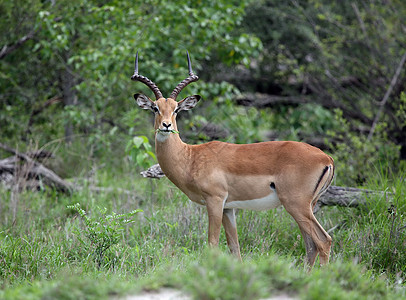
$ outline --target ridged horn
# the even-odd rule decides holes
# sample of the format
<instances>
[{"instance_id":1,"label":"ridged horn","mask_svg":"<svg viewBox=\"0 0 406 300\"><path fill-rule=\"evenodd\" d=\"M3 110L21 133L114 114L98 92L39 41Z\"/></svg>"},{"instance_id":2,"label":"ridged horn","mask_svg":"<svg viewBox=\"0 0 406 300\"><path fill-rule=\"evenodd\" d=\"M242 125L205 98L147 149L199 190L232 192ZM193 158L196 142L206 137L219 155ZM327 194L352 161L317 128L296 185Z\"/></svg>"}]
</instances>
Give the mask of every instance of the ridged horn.
<instances>
[{"instance_id":1,"label":"ridged horn","mask_svg":"<svg viewBox=\"0 0 406 300\"><path fill-rule=\"evenodd\" d=\"M157 100L163 97L162 94L156 84L146 77L138 74L138 52L137 50L135 61L135 68L133 76L132 74L131 80L135 81L139 81L143 83L149 87L153 92L154 93Z\"/></svg>"},{"instance_id":2,"label":"ridged horn","mask_svg":"<svg viewBox=\"0 0 406 300\"><path fill-rule=\"evenodd\" d=\"M182 90L184 88L189 84L198 80L199 78L198 76L194 74L192 69L191 64L190 57L188 51L186 51L187 56L189 73L189 77L188 77L178 84L169 97L175 100L178 95Z\"/></svg>"}]
</instances>

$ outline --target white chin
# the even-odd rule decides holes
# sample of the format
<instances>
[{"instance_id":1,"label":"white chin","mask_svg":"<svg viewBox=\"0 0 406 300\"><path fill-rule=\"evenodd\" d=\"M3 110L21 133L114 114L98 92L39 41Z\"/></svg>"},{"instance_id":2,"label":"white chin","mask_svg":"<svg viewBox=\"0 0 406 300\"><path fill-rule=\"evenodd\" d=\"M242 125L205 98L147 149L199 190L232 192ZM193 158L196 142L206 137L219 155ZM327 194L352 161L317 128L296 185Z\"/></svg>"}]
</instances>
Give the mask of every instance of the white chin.
<instances>
[{"instance_id":1,"label":"white chin","mask_svg":"<svg viewBox=\"0 0 406 300\"><path fill-rule=\"evenodd\" d=\"M156 133L156 137L157 141L162 142L166 140L170 135L171 133L170 131L166 132L165 131L161 131Z\"/></svg>"}]
</instances>

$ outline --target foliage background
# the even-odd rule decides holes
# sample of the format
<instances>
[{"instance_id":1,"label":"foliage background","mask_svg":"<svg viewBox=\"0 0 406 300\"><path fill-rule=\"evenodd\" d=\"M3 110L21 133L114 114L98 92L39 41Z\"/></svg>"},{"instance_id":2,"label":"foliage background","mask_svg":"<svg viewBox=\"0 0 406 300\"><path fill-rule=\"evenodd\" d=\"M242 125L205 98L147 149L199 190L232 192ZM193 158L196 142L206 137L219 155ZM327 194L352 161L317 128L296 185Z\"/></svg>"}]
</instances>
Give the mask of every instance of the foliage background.
<instances>
[{"instance_id":1,"label":"foliage background","mask_svg":"<svg viewBox=\"0 0 406 300\"><path fill-rule=\"evenodd\" d=\"M55 153L55 158L44 163L63 177L84 188L80 193L69 196L50 191L41 193L26 191L17 195L0 187L0 234L2 241L0 262L3 287L10 287L20 282L59 278L59 272L100 274L90 255L79 246L79 240L71 233L74 227L83 226L66 206L79 202L90 212L106 206L108 212L126 213L137 208L145 210L139 220L122 232L121 242L106 257L107 270L125 278L129 274L143 276L173 257L181 255L198 255L205 242L205 216L202 210L193 207L166 179L154 184L141 178L139 171L156 162L150 149L153 144L152 116L136 107L131 94L141 91L151 97L151 93L144 85L130 81L135 51L140 53L140 73L154 81L166 96L187 75L186 50L191 54L193 69L201 79L181 92L180 98L190 94L200 94L204 98L193 111L181 114L178 121L182 138L189 143L200 143L213 139L239 143L286 139L304 141L322 148L334 157L337 165L335 184L383 190L395 195L394 200L370 199L367 207L351 211L335 208L317 217L328 228L336 228L333 259L360 262L375 275L384 273L392 287L403 282L406 246L404 233L406 154L406 73L405 68L406 50L405 4L402 0L380 1L282 1L269 0L247 1L198 1L158 0L136 1L46 0L14 1L0 0L0 141L21 151L44 149ZM290 236L300 234L288 216L278 210L257 215L245 211L239 218L240 236L246 258L256 260L255 253L271 251L299 258L305 246ZM113 188L111 192L97 193L90 190L94 186ZM396 214L387 214L390 203L396 207ZM134 191L134 195L120 194L120 190ZM257 238L273 232L267 240ZM0 159L9 155L5 152L0 152ZM272 221L282 216L282 222Z\"/></svg>"},{"instance_id":2,"label":"foliage background","mask_svg":"<svg viewBox=\"0 0 406 300\"><path fill-rule=\"evenodd\" d=\"M181 123L185 139L192 143L211 138L203 133L208 125L216 124L214 137L233 142L243 143L273 139L290 139L306 141L336 153L340 170L350 175L345 184L364 184L368 173L361 166L382 162L392 169L405 165L398 160L405 160L405 97L401 95L405 87L405 69L401 63L405 47L405 27L402 21L406 9L403 1L369 2L290 1L281 4L277 1L144 1L2 1L1 40L0 123L2 139L22 148L31 140L41 145L63 138L67 143L83 138L96 158L107 148L122 151L121 143L129 140L129 136L143 134L152 139L151 117L136 108L131 98L133 91L150 92L144 85L130 81L134 52L140 51L140 72L154 81L166 95L186 76L185 50L191 51L194 70L201 78L198 84L191 85L181 94L200 93L205 101L191 114L186 115ZM256 109L245 109L239 105L238 95L252 92L273 97L277 101L260 104L258 96L251 103ZM382 99L391 86L389 98L383 106ZM392 79L398 68L400 74L392 85Z\"/></svg>"}]
</instances>

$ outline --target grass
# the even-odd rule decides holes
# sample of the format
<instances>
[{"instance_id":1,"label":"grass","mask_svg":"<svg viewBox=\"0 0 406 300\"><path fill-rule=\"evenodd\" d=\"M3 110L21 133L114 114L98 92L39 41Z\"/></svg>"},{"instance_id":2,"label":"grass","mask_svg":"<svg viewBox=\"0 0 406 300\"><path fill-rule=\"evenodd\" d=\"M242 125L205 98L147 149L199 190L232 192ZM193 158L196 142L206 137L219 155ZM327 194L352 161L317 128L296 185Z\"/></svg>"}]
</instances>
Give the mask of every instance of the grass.
<instances>
[{"instance_id":1,"label":"grass","mask_svg":"<svg viewBox=\"0 0 406 300\"><path fill-rule=\"evenodd\" d=\"M371 271L366 271L354 263L337 261L324 268L318 269L310 273L296 267L290 259L273 254L258 256L254 259L248 259L242 263L223 252L204 248L198 251L198 256L185 255L176 257L172 261L162 265L153 272L136 278L128 276L124 278L119 274L108 274L104 272L81 274L74 274L64 271L59 272L55 279L46 281L42 280L19 284L2 292L0 297L7 299L103 299L118 298L125 295L138 293L142 290L155 290L165 287L175 288L190 296L194 299L257 299L282 294L301 299L399 299L406 296L404 289L398 287L394 289L386 283L385 279L374 277Z\"/></svg>"},{"instance_id":2,"label":"grass","mask_svg":"<svg viewBox=\"0 0 406 300\"><path fill-rule=\"evenodd\" d=\"M166 179L152 181L142 178L125 162L119 168L101 167L90 173L83 172L78 182L86 187L70 196L49 191L39 192L25 191L14 195L0 186L0 299L102 299L137 291L168 286L180 289L198 299L258 299L272 294L287 293L303 299L397 299L405 297L406 259L406 202L405 198L406 184L402 177L391 178L379 170L367 188L387 191L387 197L372 196L362 208L323 208L316 216L326 230L334 229L330 232L334 240L331 256L332 263L326 268L316 267L309 275L304 269L305 248L297 225L282 208L263 212L240 211L237 218L243 263L239 263L229 256L222 231L220 251L207 251L207 216L204 208L192 203ZM123 227L117 243L108 249L102 265L95 260L90 243L86 248L85 224L75 212L66 206L78 203L92 217L104 207L108 215L126 213L138 208L144 211L134 216L134 222ZM103 192L90 189L94 186L114 188ZM16 211L16 219L12 219L12 211ZM128 190L134 193L125 193L121 190Z\"/></svg>"}]
</instances>

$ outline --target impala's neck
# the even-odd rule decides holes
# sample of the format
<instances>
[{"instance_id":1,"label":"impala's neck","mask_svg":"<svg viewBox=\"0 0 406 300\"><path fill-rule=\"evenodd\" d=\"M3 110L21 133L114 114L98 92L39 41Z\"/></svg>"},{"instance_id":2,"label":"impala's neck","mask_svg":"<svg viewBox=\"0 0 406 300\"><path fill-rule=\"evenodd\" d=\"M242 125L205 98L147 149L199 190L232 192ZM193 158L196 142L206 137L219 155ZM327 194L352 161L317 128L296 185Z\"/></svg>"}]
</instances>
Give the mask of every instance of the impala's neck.
<instances>
[{"instance_id":1,"label":"impala's neck","mask_svg":"<svg viewBox=\"0 0 406 300\"><path fill-rule=\"evenodd\" d=\"M167 133L157 132L155 136L155 145L156 155L160 166L163 171L168 178L177 185L182 181L188 176L189 162L191 155L190 149L189 145L183 142L180 137L178 133Z\"/></svg>"}]
</instances>

